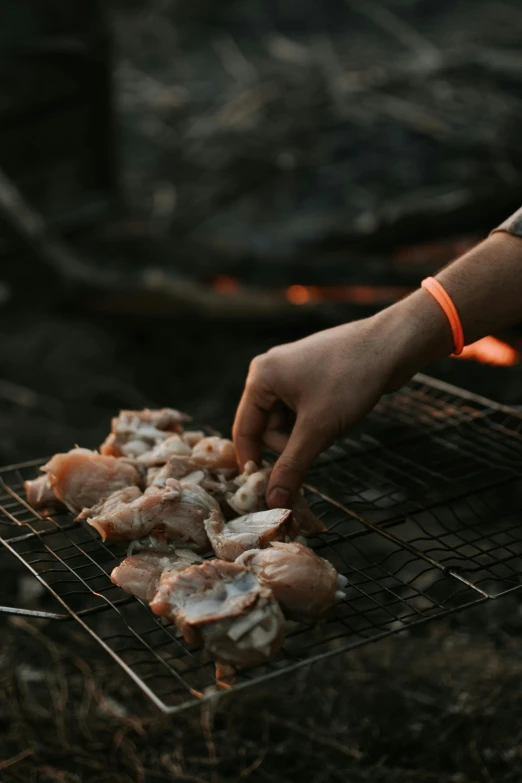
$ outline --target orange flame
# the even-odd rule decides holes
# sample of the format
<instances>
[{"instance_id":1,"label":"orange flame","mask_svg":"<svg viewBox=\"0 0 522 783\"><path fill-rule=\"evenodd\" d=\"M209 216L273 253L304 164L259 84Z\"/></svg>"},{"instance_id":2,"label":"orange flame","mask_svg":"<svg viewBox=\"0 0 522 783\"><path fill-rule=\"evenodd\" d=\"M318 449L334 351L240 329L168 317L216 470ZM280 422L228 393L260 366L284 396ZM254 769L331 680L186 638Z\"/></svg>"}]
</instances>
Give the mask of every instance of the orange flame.
<instances>
[{"instance_id":1,"label":"orange flame","mask_svg":"<svg viewBox=\"0 0 522 783\"><path fill-rule=\"evenodd\" d=\"M520 359L520 354L516 349L492 336L487 336L465 347L461 355L454 358L465 359L473 359L482 363L487 364L501 366L511 366L518 363Z\"/></svg>"}]
</instances>

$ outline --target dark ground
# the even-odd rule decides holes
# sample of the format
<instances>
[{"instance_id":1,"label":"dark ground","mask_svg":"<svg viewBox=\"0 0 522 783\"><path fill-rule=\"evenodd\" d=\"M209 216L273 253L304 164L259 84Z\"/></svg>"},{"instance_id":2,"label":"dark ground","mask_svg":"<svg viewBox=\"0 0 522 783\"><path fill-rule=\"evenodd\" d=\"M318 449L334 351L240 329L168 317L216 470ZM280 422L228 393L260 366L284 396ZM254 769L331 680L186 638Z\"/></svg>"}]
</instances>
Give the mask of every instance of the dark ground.
<instances>
[{"instance_id":1,"label":"dark ground","mask_svg":"<svg viewBox=\"0 0 522 783\"><path fill-rule=\"evenodd\" d=\"M513 596L390 638L226 701L214 716L196 709L177 719L163 719L87 636L73 625L0 618L0 780L42 783L152 783L156 781L231 783L239 780L334 782L518 783L522 779L521 706L522 617L518 600ZM306 137L286 130L284 108L290 92L307 122L320 110L325 77L313 72L319 88L302 104L298 98L305 78L297 62L280 72L285 57L304 58L304 51L283 46L271 64L249 39L248 13L258 14L258 22L310 46L315 31L300 29L301 7L285 6L296 25L277 17L273 3L224 4L225 20L235 18L233 33L260 73L268 69L283 91L274 98L276 112L240 118L242 145L223 117L219 132L202 123L202 115L217 113L220 105L237 97L236 85L226 82L209 112L209 71L225 79L212 56L198 61L195 52L205 29L220 30L210 3L198 6L208 25L195 32L189 13L186 34L166 22L171 3L135 4L117 19L121 55L117 73L125 144L125 178L135 220L156 236L189 236L201 224L199 239L208 252L223 249L223 263L236 253L292 255L307 240L308 208L319 215L312 239L339 231L339 200L345 188L351 233L372 222L359 216L379 214L400 193L426 185L427 199L461 190L469 193L482 177L500 204L518 178L520 112L516 54L522 18L515 4L457 2L452 23L432 6L422 33L453 50L468 44L508 51L509 76L502 76L502 111L483 112L487 93L499 87L488 70L459 70L448 94L438 78L416 95L408 129L400 128L392 100L384 104L389 118L371 127L371 162L360 152L360 168L354 167L367 122L381 104L364 90L358 106L343 176L333 177L332 142L347 133L341 122L313 122ZM90 299L54 286L28 286L26 280L46 278L32 261L19 259L8 267L14 295L0 310L0 460L2 464L43 456L76 443L94 447L104 438L110 418L118 408L172 404L225 431L229 428L250 358L270 345L300 336L328 322L273 320L240 325L183 313L161 319L98 312ZM495 368L447 359L431 370L438 376L504 403L522 405L522 367ZM345 68L366 72L375 59L402 66L413 56L387 35L377 39L370 25L352 46L343 47L330 29ZM5 555L1 555L2 603L52 609L52 605ZM286 174L287 155L262 188L254 187L273 150L276 118L280 154L289 151L299 161L309 146L317 156L304 179ZM436 132L419 133L418 124L439 94L450 126L442 141ZM415 142L416 163L385 180L386 154ZM472 220L459 217L460 232L491 226L498 217L490 204ZM420 3L391 4L413 22ZM421 233L428 240L435 224L428 214ZM329 204L310 203L307 195L316 190ZM274 206L273 193L285 193L283 210ZM452 115L452 100L469 108ZM440 167L440 146L452 152ZM188 125L192 128L193 147L185 146ZM393 248L408 232L398 230ZM271 237L269 245L257 242L260 235ZM164 89L180 82L179 92ZM466 144L473 128L474 144Z\"/></svg>"}]
</instances>

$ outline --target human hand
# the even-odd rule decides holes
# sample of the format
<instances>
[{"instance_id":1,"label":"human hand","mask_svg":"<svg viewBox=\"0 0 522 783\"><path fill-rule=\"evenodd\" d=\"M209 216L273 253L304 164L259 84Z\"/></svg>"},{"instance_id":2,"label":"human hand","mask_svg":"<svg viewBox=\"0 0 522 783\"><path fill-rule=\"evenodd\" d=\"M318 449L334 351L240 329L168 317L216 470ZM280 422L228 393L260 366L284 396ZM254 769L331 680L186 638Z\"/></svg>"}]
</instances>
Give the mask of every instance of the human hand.
<instances>
[{"instance_id":1,"label":"human hand","mask_svg":"<svg viewBox=\"0 0 522 783\"><path fill-rule=\"evenodd\" d=\"M253 360L233 428L233 437L241 467L251 459L258 464L263 443L281 454L273 469L267 491L267 502L270 507L285 507L301 486L314 459L340 435L371 410L383 394L400 386L424 364L436 355L451 352L451 335L444 314L427 293L422 290L373 317L319 332L301 340L274 348Z\"/></svg>"}]
</instances>

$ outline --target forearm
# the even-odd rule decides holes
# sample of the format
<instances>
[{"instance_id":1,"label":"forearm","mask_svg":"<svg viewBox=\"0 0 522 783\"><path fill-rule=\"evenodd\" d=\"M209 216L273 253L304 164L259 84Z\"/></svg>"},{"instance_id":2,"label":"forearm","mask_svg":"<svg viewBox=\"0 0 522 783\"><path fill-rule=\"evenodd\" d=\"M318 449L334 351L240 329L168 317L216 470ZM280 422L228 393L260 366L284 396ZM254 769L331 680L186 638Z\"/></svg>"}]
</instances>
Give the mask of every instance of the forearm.
<instances>
[{"instance_id":1,"label":"forearm","mask_svg":"<svg viewBox=\"0 0 522 783\"><path fill-rule=\"evenodd\" d=\"M462 324L466 345L491 333L522 321L522 238L500 232L493 235L442 270L436 276L454 302ZM397 353L397 373L390 383L395 388L433 360L452 353L454 347L452 335L447 318L441 308L429 293L421 289L377 316L386 332L393 336Z\"/></svg>"},{"instance_id":2,"label":"forearm","mask_svg":"<svg viewBox=\"0 0 522 783\"><path fill-rule=\"evenodd\" d=\"M466 345L486 335L522 321L522 239L506 233L495 233L460 259L441 271L437 277L453 300L461 319Z\"/></svg>"}]
</instances>

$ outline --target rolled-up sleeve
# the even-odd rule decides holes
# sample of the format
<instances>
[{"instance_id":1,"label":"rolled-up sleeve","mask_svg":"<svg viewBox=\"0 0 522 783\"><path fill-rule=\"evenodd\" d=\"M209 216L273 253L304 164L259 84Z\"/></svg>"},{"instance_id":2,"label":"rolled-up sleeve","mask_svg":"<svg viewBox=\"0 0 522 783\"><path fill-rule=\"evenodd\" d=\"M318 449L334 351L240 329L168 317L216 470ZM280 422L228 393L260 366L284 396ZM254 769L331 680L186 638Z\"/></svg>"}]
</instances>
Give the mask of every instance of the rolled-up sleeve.
<instances>
[{"instance_id":1,"label":"rolled-up sleeve","mask_svg":"<svg viewBox=\"0 0 522 783\"><path fill-rule=\"evenodd\" d=\"M505 232L518 237L522 237L522 207L514 213L497 227L490 232L492 234L498 232Z\"/></svg>"}]
</instances>

